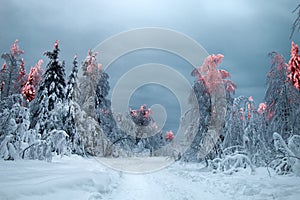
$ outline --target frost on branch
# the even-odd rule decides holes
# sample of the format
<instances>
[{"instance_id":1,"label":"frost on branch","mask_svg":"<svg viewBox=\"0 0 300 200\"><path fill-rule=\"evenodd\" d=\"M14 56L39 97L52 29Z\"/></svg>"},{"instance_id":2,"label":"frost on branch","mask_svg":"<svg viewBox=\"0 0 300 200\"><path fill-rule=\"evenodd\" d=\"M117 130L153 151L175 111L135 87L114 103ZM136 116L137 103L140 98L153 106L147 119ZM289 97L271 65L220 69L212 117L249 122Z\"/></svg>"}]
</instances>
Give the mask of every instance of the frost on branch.
<instances>
[{"instance_id":1,"label":"frost on branch","mask_svg":"<svg viewBox=\"0 0 300 200\"><path fill-rule=\"evenodd\" d=\"M300 92L300 60L299 49L298 45L297 45L293 42L292 41L291 53L291 57L289 61L288 72L288 77L291 81L295 88L297 88Z\"/></svg>"}]
</instances>

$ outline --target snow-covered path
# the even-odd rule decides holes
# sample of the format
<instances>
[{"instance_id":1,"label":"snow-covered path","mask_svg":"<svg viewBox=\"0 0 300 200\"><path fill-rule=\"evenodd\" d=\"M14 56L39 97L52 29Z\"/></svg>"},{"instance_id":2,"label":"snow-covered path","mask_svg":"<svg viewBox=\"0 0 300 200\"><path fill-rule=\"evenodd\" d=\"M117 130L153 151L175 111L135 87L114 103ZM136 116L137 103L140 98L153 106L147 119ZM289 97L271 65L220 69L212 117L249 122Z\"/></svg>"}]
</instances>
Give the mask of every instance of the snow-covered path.
<instances>
[{"instance_id":1,"label":"snow-covered path","mask_svg":"<svg viewBox=\"0 0 300 200\"><path fill-rule=\"evenodd\" d=\"M146 200L150 199L153 200L168 199L166 195L163 191L163 188L158 184L149 179L149 176L141 175L135 175L126 174L122 175L122 180L120 183L120 185L112 195L110 195L110 199L114 199L133 200L140 200L144 199Z\"/></svg>"},{"instance_id":2,"label":"snow-covered path","mask_svg":"<svg viewBox=\"0 0 300 200\"><path fill-rule=\"evenodd\" d=\"M112 193L108 194L107 198L112 200L116 199L131 200L165 200L169 199L176 200L190 200L203 198L204 199L219 199L225 196L220 193L221 192L215 193L210 192L208 187L204 178L202 179L203 183L196 183L194 179L188 181L187 177L183 177L177 176L164 170L161 172L157 172L149 174L124 174L121 176L122 180L119 187ZM198 190L201 189L202 191Z\"/></svg>"},{"instance_id":3,"label":"snow-covered path","mask_svg":"<svg viewBox=\"0 0 300 200\"><path fill-rule=\"evenodd\" d=\"M113 200L117 199L132 200L202 200L227 200L269 200L279 200L283 199L288 200L298 200L300 197L300 178L292 176L276 176L274 173L270 178L266 168L258 168L255 174L251 174L250 170L244 170L232 175L218 174L214 174L210 172L201 171L201 166L194 164L184 165L177 163L154 173L142 174L134 174L122 173L120 182L118 187L115 188L112 193L107 193L105 199Z\"/></svg>"},{"instance_id":4,"label":"snow-covered path","mask_svg":"<svg viewBox=\"0 0 300 200\"><path fill-rule=\"evenodd\" d=\"M24 160L14 161L0 161L0 200L29 200L39 199L46 200L50 199L61 200L69 199L88 200L170 200L236 200L298 200L300 196L300 177L290 176L278 176L273 174L270 178L266 168L258 168L255 174L251 174L249 170L246 169L231 175L221 174L223 173L215 174L202 170L202 166L195 164L190 164L184 165L177 162L170 166L152 173L136 174L115 171L100 164L98 160L91 158L84 158L76 156L55 158L53 162L49 163L42 161L28 161ZM130 158L125 159L117 159L113 161L116 164L137 167L136 165L143 166L139 158ZM157 165L158 160L155 157L155 162L151 165ZM150 161L146 161L148 166L154 160ZM166 162L163 158L161 162Z\"/></svg>"}]
</instances>

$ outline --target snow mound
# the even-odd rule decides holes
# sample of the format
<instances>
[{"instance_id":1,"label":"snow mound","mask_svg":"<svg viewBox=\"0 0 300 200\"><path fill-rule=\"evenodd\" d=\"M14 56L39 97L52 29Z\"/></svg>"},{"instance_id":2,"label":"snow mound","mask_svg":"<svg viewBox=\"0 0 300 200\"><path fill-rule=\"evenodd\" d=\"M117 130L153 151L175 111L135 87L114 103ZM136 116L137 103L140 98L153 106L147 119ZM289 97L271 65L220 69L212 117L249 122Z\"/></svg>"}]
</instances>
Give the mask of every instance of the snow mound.
<instances>
[{"instance_id":1,"label":"snow mound","mask_svg":"<svg viewBox=\"0 0 300 200\"><path fill-rule=\"evenodd\" d=\"M0 184L0 193L1 199L7 200L16 199L62 199L101 199L104 194L110 192L116 185L118 177L117 173L113 172L108 173L108 169L106 169L94 159L87 159L76 156L70 156L72 157L55 158L52 163L42 162L44 161L21 160L12 162L8 161L0 161L1 170L0 175L1 179Z\"/></svg>"}]
</instances>

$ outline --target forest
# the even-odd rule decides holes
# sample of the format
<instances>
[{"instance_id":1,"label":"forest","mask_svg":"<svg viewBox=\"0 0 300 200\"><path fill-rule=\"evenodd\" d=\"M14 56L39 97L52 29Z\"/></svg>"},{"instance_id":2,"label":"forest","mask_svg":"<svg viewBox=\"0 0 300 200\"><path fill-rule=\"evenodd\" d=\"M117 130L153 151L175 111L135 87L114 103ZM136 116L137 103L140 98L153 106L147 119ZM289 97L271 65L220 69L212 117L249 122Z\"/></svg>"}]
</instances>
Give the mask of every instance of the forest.
<instances>
[{"instance_id":1,"label":"forest","mask_svg":"<svg viewBox=\"0 0 300 200\"><path fill-rule=\"evenodd\" d=\"M238 168L272 167L278 174L300 173L300 138L299 134L300 130L300 58L298 45L292 42L289 61L277 52L269 52L270 68L266 78L267 88L265 95L264 102L256 104L251 96L232 97L237 87L230 79L230 73L218 67L224 58L223 54L209 55L200 67L194 69L190 74L195 77L191 98L201 106L193 105L191 110L183 116L182 125L188 127L185 135L184 142L190 144L184 153L178 152L165 144L172 143L176 136L172 131L162 132L151 117L151 111L146 105L142 105L139 110L128 109L128 113L113 115L110 101L107 97L110 89L108 75L97 60L97 52L88 51L86 58L79 64L75 55L71 73L66 78L64 61L59 61L59 42L55 41L53 50L43 53L49 60L47 64L43 69L44 60L40 60L26 73L24 60L22 56L24 52L15 40L8 53L3 53L1 57L4 61L0 74L1 84L1 108L0 122L1 126L0 147L0 155L3 160L34 159L51 161L53 155L64 155L77 154L82 156L119 157L128 157L141 154L148 156L171 156L182 162L205 162L210 170L232 172ZM217 115L225 119L222 124L217 124L214 119ZM203 147L208 148L203 155Z\"/></svg>"}]
</instances>

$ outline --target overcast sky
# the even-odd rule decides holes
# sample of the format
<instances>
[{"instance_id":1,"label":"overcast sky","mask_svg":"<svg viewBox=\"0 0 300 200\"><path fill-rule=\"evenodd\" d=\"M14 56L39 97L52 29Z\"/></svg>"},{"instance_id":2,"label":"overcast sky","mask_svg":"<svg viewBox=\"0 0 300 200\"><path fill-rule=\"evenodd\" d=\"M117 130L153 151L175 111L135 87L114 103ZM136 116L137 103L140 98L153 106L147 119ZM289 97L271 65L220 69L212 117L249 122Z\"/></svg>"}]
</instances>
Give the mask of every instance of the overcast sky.
<instances>
[{"instance_id":1,"label":"overcast sky","mask_svg":"<svg viewBox=\"0 0 300 200\"><path fill-rule=\"evenodd\" d=\"M88 49L92 49L104 40L111 36L127 30L145 27L159 27L173 29L189 36L194 39L210 53L222 53L225 57L221 66L229 71L232 75L232 80L238 85L237 95L253 96L257 103L262 102L265 90L265 78L270 65L267 55L269 51L276 51L282 54L288 59L291 41L289 38L291 26L296 16L292 11L300 2L293 0L268 0L264 1L258 0L192 0L188 1L172 0L114 0L110 1L98 0L74 0L70 1L64 0L41 1L35 0L1 0L0 13L0 53L7 51L14 40L18 37L20 46L25 52L24 59L28 68L42 58L47 64L47 59L41 54L47 50L51 50L56 39L60 40L61 59L65 60L68 70L71 66L73 56L76 52L80 60L84 59ZM174 60L168 55L163 54L159 56L156 52L146 52L145 55L155 55L154 61L169 64ZM136 61L133 55L126 59L120 60L119 63L141 64L142 60ZM295 33L293 40L297 43L300 42L299 33ZM110 76L114 76L114 71L110 70ZM146 56L144 62L149 62ZM168 61L164 61L164 56Z\"/></svg>"}]
</instances>

